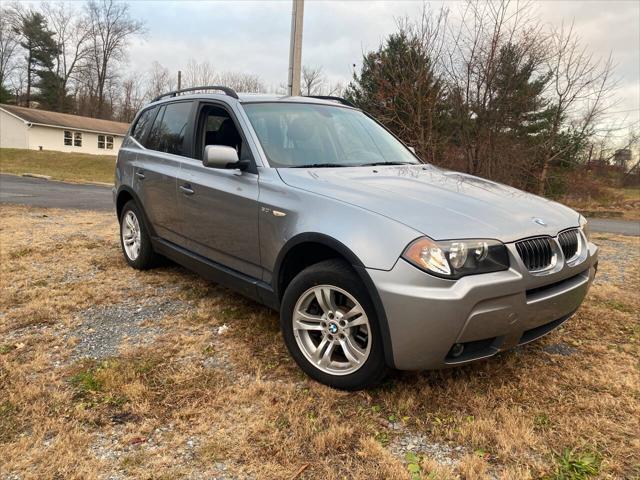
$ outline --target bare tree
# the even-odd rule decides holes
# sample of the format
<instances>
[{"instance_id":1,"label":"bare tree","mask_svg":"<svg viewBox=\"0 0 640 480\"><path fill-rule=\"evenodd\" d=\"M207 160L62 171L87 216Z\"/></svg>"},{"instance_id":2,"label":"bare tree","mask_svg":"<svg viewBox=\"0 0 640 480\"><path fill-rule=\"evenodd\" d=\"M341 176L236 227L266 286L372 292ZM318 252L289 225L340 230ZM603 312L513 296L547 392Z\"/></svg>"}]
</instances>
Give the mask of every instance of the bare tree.
<instances>
[{"instance_id":1,"label":"bare tree","mask_svg":"<svg viewBox=\"0 0 640 480\"><path fill-rule=\"evenodd\" d=\"M305 96L320 95L325 82L325 77L321 66L311 67L306 65L302 67L302 80L301 90Z\"/></svg>"},{"instance_id":2,"label":"bare tree","mask_svg":"<svg viewBox=\"0 0 640 480\"><path fill-rule=\"evenodd\" d=\"M0 9L0 88L6 88L6 84L12 74L16 68L18 63L19 42L19 38L13 29L12 14L7 8Z\"/></svg>"},{"instance_id":3,"label":"bare tree","mask_svg":"<svg viewBox=\"0 0 640 480\"><path fill-rule=\"evenodd\" d=\"M326 90L321 94L331 96L342 97L344 93L345 89L345 85L341 82L337 82L335 83L331 83L327 84Z\"/></svg>"},{"instance_id":4,"label":"bare tree","mask_svg":"<svg viewBox=\"0 0 640 480\"><path fill-rule=\"evenodd\" d=\"M128 42L132 36L142 33L144 29L142 22L132 19L129 13L129 4L117 2L113 0L90 0L87 4L87 19L90 37L91 54L90 59L91 70L96 79L93 94L96 100L96 108L94 114L98 116L105 116L106 86L116 75L115 64L125 59Z\"/></svg>"},{"instance_id":5,"label":"bare tree","mask_svg":"<svg viewBox=\"0 0 640 480\"><path fill-rule=\"evenodd\" d=\"M285 96L288 94L288 84L285 82L280 82L276 87L272 86L270 87L270 91L274 92L276 95Z\"/></svg>"},{"instance_id":6,"label":"bare tree","mask_svg":"<svg viewBox=\"0 0 640 480\"><path fill-rule=\"evenodd\" d=\"M554 111L543 147L543 160L538 182L538 194L544 194L551 167L555 159L563 155L571 145L584 140L594 133L597 123L602 119L610 105L609 101L615 89L615 83L612 79L613 62L611 56L606 59L596 59L579 40L573 30L573 24L567 28L563 26L559 29L554 30L550 38L550 49L548 57L548 68L552 76L549 91L552 101ZM558 146L558 137L564 132L569 132L573 138L573 142L565 142L565 146Z\"/></svg>"},{"instance_id":7,"label":"bare tree","mask_svg":"<svg viewBox=\"0 0 640 480\"><path fill-rule=\"evenodd\" d=\"M158 62L154 60L151 70L147 76L147 85L148 85L145 97L150 100L165 92L174 90L177 80L171 74L169 70Z\"/></svg>"},{"instance_id":8,"label":"bare tree","mask_svg":"<svg viewBox=\"0 0 640 480\"><path fill-rule=\"evenodd\" d=\"M259 93L267 91L259 76L255 75L238 72L216 72L213 66L207 61L199 63L191 58L183 71L183 87L191 87L211 85L221 85L229 87L239 92L255 93Z\"/></svg>"},{"instance_id":9,"label":"bare tree","mask_svg":"<svg viewBox=\"0 0 640 480\"><path fill-rule=\"evenodd\" d=\"M90 31L85 21L73 4L62 2L57 3L43 3L42 8L50 26L55 33L59 51L57 57L55 70L61 81L60 87L63 95L66 93L69 83L76 75L80 69L84 68L91 52L89 43Z\"/></svg>"},{"instance_id":10,"label":"bare tree","mask_svg":"<svg viewBox=\"0 0 640 480\"><path fill-rule=\"evenodd\" d=\"M302 94L308 96L316 95L335 96L341 97L345 89L344 85L340 82L332 83L328 82L324 73L322 66L311 67L309 66L303 66L302 70L301 89Z\"/></svg>"},{"instance_id":11,"label":"bare tree","mask_svg":"<svg viewBox=\"0 0 640 480\"><path fill-rule=\"evenodd\" d=\"M215 76L215 83L229 87L238 92L253 93L264 93L266 90L264 85L260 78L256 75L237 72L221 72Z\"/></svg>"},{"instance_id":12,"label":"bare tree","mask_svg":"<svg viewBox=\"0 0 640 480\"><path fill-rule=\"evenodd\" d=\"M514 114L521 116L545 105L541 101L536 105L527 105L528 112L523 108L518 112L514 112L514 97L518 88L527 89L522 83L522 74L507 75L504 68L509 67L515 72L528 72L530 81L534 82L544 76L541 70L544 60L544 34L541 26L534 18L531 2L512 2L508 0L493 2L470 1L463 8L460 25L450 25L446 53L442 64L449 80L449 94L461 144L466 158L466 170L470 173L484 175L492 179L509 171L517 176L527 176L531 166L526 160L529 156L520 154L523 161L513 166L513 152L508 151L502 141L503 134ZM502 177L503 182L513 180ZM535 97L527 99L535 102Z\"/></svg>"},{"instance_id":13,"label":"bare tree","mask_svg":"<svg viewBox=\"0 0 640 480\"><path fill-rule=\"evenodd\" d=\"M183 88L207 85L213 85L216 81L216 74L212 65L207 61L199 63L194 59L190 59L187 63L186 67L183 71Z\"/></svg>"},{"instance_id":14,"label":"bare tree","mask_svg":"<svg viewBox=\"0 0 640 480\"><path fill-rule=\"evenodd\" d=\"M122 89L120 97L120 102L118 110L117 119L120 121L128 123L132 121L137 111L141 109L145 103L146 100L146 96L142 87L142 78L134 75L124 80L121 85Z\"/></svg>"}]
</instances>

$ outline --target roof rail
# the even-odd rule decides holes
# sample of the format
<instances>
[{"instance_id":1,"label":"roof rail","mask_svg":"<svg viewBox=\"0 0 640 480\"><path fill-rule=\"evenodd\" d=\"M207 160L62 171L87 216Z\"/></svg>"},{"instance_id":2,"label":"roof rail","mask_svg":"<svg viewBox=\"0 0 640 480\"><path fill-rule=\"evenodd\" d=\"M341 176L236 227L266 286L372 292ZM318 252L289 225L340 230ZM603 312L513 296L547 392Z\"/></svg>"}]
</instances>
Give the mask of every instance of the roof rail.
<instances>
[{"instance_id":1,"label":"roof rail","mask_svg":"<svg viewBox=\"0 0 640 480\"><path fill-rule=\"evenodd\" d=\"M357 108L353 103L343 98L334 96L309 95L308 97L311 98L326 100L336 101L344 105L349 106L355 108Z\"/></svg>"},{"instance_id":2,"label":"roof rail","mask_svg":"<svg viewBox=\"0 0 640 480\"><path fill-rule=\"evenodd\" d=\"M227 95L235 99L239 98L236 92L232 89L228 87L222 86L198 86L167 92L156 97L151 101L153 102L157 101L165 97L175 97L179 94L195 91L206 90L218 90L223 92Z\"/></svg>"}]
</instances>

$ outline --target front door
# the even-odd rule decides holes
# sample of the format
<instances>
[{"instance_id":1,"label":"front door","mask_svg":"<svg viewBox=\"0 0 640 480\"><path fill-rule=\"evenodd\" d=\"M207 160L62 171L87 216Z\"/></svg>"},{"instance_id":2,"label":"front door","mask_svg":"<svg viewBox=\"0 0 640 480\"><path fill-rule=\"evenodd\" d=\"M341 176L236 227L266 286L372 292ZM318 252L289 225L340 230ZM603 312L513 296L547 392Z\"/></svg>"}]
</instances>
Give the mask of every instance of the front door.
<instances>
[{"instance_id":1,"label":"front door","mask_svg":"<svg viewBox=\"0 0 640 480\"><path fill-rule=\"evenodd\" d=\"M251 160L251 154L232 117L223 106L201 103L197 117L197 130L194 136L194 158L182 160L178 178L178 200L183 221L181 231L183 238L181 242L185 248L224 266L254 278L261 278L260 257L258 231L258 175L249 171L207 168L201 162L204 146L214 144L230 146L237 149L241 159Z\"/></svg>"}]
</instances>

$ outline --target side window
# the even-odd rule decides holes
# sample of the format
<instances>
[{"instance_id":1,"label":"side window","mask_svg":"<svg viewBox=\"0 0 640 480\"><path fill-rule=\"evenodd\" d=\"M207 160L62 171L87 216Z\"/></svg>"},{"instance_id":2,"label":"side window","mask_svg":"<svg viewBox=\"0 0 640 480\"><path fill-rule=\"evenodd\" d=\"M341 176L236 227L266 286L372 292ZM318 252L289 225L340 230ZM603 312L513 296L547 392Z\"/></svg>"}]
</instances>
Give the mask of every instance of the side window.
<instances>
[{"instance_id":1,"label":"side window","mask_svg":"<svg viewBox=\"0 0 640 480\"><path fill-rule=\"evenodd\" d=\"M72 132L70 131L65 130L64 133L64 145L67 146L72 146L73 142L72 138L73 140Z\"/></svg>"},{"instance_id":2,"label":"side window","mask_svg":"<svg viewBox=\"0 0 640 480\"><path fill-rule=\"evenodd\" d=\"M251 159L250 153L232 118L224 108L211 105L206 105L201 109L198 121L199 129L197 138L198 146L194 154L198 159L203 159L204 149L207 145L220 145L229 146L237 150L240 160L247 160Z\"/></svg>"},{"instance_id":3,"label":"side window","mask_svg":"<svg viewBox=\"0 0 640 480\"><path fill-rule=\"evenodd\" d=\"M74 132L74 146L79 147L83 146L82 145L82 133L80 132Z\"/></svg>"},{"instance_id":4,"label":"side window","mask_svg":"<svg viewBox=\"0 0 640 480\"><path fill-rule=\"evenodd\" d=\"M168 104L162 107L155 120L146 143L146 147L158 151L179 155L184 155L186 152L185 135L186 137L192 106L192 102L179 102Z\"/></svg>"},{"instance_id":5,"label":"side window","mask_svg":"<svg viewBox=\"0 0 640 480\"><path fill-rule=\"evenodd\" d=\"M144 143L145 147L152 150L159 150L161 130L161 126L162 120L165 110L166 106L161 106L156 116L152 126L149 126L149 132Z\"/></svg>"},{"instance_id":6,"label":"side window","mask_svg":"<svg viewBox=\"0 0 640 480\"><path fill-rule=\"evenodd\" d=\"M143 139L150 127L156 111L157 111L157 107L144 110L138 119L134 128L132 132L133 137L141 143Z\"/></svg>"},{"instance_id":7,"label":"side window","mask_svg":"<svg viewBox=\"0 0 640 480\"><path fill-rule=\"evenodd\" d=\"M97 145L99 149L104 149L105 147L105 136L103 135L98 135L98 145Z\"/></svg>"}]
</instances>

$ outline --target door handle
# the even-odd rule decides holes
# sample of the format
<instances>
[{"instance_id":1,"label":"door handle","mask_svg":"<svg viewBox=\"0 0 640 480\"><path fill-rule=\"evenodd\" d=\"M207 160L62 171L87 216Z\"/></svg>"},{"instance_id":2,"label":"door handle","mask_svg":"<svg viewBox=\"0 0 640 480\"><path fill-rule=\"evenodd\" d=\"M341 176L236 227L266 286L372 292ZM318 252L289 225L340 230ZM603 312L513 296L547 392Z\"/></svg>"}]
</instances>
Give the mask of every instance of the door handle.
<instances>
[{"instance_id":1,"label":"door handle","mask_svg":"<svg viewBox=\"0 0 640 480\"><path fill-rule=\"evenodd\" d=\"M179 187L182 192L186 195L192 195L195 193L190 184L184 184Z\"/></svg>"},{"instance_id":2,"label":"door handle","mask_svg":"<svg viewBox=\"0 0 640 480\"><path fill-rule=\"evenodd\" d=\"M142 171L138 171L137 173L136 171L136 176L141 180L143 180L145 177L144 173Z\"/></svg>"}]
</instances>

